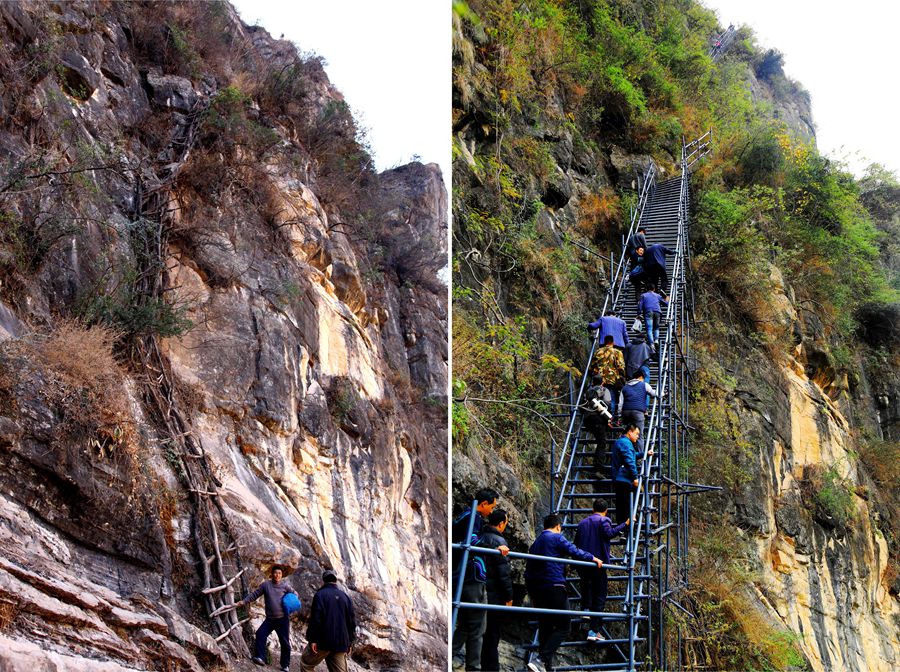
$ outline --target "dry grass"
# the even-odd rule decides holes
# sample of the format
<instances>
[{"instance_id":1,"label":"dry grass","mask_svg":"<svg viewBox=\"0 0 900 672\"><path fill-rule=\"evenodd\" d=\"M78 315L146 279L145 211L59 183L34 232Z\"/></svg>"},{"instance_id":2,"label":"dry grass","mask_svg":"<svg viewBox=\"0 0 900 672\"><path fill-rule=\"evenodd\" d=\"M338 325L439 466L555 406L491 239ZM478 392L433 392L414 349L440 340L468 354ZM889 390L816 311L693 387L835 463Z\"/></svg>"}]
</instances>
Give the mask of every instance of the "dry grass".
<instances>
[{"instance_id":1,"label":"dry grass","mask_svg":"<svg viewBox=\"0 0 900 672\"><path fill-rule=\"evenodd\" d=\"M613 230L617 230L621 222L621 202L619 197L612 189L607 187L598 193L592 193L581 199L580 204L581 216L578 223L579 230L585 235L592 239L600 237L607 237Z\"/></svg>"},{"instance_id":2,"label":"dry grass","mask_svg":"<svg viewBox=\"0 0 900 672\"><path fill-rule=\"evenodd\" d=\"M0 601L0 631L8 630L18 615L18 608L16 604L12 602Z\"/></svg>"},{"instance_id":3,"label":"dry grass","mask_svg":"<svg viewBox=\"0 0 900 672\"><path fill-rule=\"evenodd\" d=\"M49 401L61 412L63 423L59 430L60 436L83 440L88 443L92 453L102 459L124 457L132 461L137 452L137 438L128 395L124 383L125 373L112 351L119 334L105 326L86 326L76 321L62 320L49 335L35 338L23 346L23 353L38 366L52 374L43 390Z\"/></svg>"}]
</instances>

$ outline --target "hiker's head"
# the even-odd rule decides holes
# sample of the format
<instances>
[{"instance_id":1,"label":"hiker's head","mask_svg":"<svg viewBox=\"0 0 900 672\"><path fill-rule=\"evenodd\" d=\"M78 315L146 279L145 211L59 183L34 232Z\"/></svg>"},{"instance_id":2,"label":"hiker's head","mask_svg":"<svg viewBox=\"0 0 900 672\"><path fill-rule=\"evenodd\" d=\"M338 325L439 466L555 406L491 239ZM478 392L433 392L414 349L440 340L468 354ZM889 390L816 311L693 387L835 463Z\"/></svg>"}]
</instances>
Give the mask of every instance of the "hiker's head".
<instances>
[{"instance_id":1,"label":"hiker's head","mask_svg":"<svg viewBox=\"0 0 900 672\"><path fill-rule=\"evenodd\" d=\"M322 577L323 583L327 584L328 583L337 583L338 579L334 571L332 570L324 570Z\"/></svg>"},{"instance_id":2,"label":"hiker's head","mask_svg":"<svg viewBox=\"0 0 900 672\"><path fill-rule=\"evenodd\" d=\"M556 514L551 513L546 516L543 520L543 526L545 530L560 531L561 527L561 521L560 517Z\"/></svg>"},{"instance_id":3,"label":"hiker's head","mask_svg":"<svg viewBox=\"0 0 900 672\"><path fill-rule=\"evenodd\" d=\"M639 226L637 230L639 234L640 233L644 233L646 232L646 228L643 226Z\"/></svg>"},{"instance_id":4,"label":"hiker's head","mask_svg":"<svg viewBox=\"0 0 900 672\"><path fill-rule=\"evenodd\" d=\"M658 292L658 289L656 285L654 284L650 284L648 290L648 291L653 292Z\"/></svg>"},{"instance_id":5,"label":"hiker's head","mask_svg":"<svg viewBox=\"0 0 900 672\"><path fill-rule=\"evenodd\" d=\"M635 374L635 378L640 380L644 380L644 373L643 371L639 369Z\"/></svg>"},{"instance_id":6,"label":"hiker's head","mask_svg":"<svg viewBox=\"0 0 900 672\"><path fill-rule=\"evenodd\" d=\"M640 431L636 424L627 424L624 429L624 434L635 444L638 440L640 435Z\"/></svg>"},{"instance_id":7,"label":"hiker's head","mask_svg":"<svg viewBox=\"0 0 900 672\"><path fill-rule=\"evenodd\" d=\"M479 514L486 517L493 511L497 504L497 500L499 496L497 492L490 488L485 488L480 490L476 493L474 498L477 502L476 510L477 510Z\"/></svg>"},{"instance_id":8,"label":"hiker's head","mask_svg":"<svg viewBox=\"0 0 900 672\"><path fill-rule=\"evenodd\" d=\"M645 249L644 247L639 247L636 249L636 253L640 256L643 256Z\"/></svg>"},{"instance_id":9,"label":"hiker's head","mask_svg":"<svg viewBox=\"0 0 900 672\"><path fill-rule=\"evenodd\" d=\"M278 583L283 577L283 568L279 566L274 566L271 571L271 575L273 582Z\"/></svg>"},{"instance_id":10,"label":"hiker's head","mask_svg":"<svg viewBox=\"0 0 900 672\"><path fill-rule=\"evenodd\" d=\"M591 382L592 386L601 386L603 383L602 376L597 374L593 374Z\"/></svg>"},{"instance_id":11,"label":"hiker's head","mask_svg":"<svg viewBox=\"0 0 900 672\"><path fill-rule=\"evenodd\" d=\"M592 508L595 513L605 514L608 510L608 506L607 502L603 499L596 499L593 503Z\"/></svg>"},{"instance_id":12,"label":"hiker's head","mask_svg":"<svg viewBox=\"0 0 900 672\"><path fill-rule=\"evenodd\" d=\"M614 343L614 339L613 335L609 334L605 336L604 341L604 345L611 345Z\"/></svg>"},{"instance_id":13,"label":"hiker's head","mask_svg":"<svg viewBox=\"0 0 900 672\"><path fill-rule=\"evenodd\" d=\"M501 509L496 509L488 516L487 520L489 525L496 528L501 533L504 531L508 524L508 516L507 512Z\"/></svg>"}]
</instances>

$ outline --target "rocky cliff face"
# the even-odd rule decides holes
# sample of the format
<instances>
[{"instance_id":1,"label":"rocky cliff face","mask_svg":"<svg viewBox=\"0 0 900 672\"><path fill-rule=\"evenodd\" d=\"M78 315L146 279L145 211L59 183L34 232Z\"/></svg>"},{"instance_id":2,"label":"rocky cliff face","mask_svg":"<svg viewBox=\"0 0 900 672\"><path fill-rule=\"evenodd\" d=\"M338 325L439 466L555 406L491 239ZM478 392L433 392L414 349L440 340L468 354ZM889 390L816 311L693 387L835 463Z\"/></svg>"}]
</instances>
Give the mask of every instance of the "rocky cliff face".
<instances>
[{"instance_id":1,"label":"rocky cliff face","mask_svg":"<svg viewBox=\"0 0 900 672\"><path fill-rule=\"evenodd\" d=\"M748 350L742 360L720 351L729 373L738 382L732 401L739 418L741 435L753 448L742 461L747 473L746 484L727 504L751 549L756 580L750 589L765 613L793 631L812 670L891 670L900 661L900 606L893 583L893 562L886 537L888 531L871 498L872 481L859 462L857 440L861 426L873 423L854 409L850 391L823 366L814 364L815 344L808 327L815 320L798 314L785 296L781 294L782 318L788 319L805 335L795 351L796 356L772 365ZM836 520L818 495L826 485L822 472L830 472L846 493L846 520ZM856 388L852 395L872 402L866 390Z\"/></svg>"},{"instance_id":2,"label":"rocky cliff face","mask_svg":"<svg viewBox=\"0 0 900 672\"><path fill-rule=\"evenodd\" d=\"M297 569L288 579L305 603L293 645L302 645L309 605L325 567L335 570L356 606L360 631L352 669L406 669L412 659L423 669L445 668L447 291L435 278L446 259L447 194L438 167L413 163L376 176L355 141L353 123L317 61L301 61L291 45L243 24L227 4L20 3L0 5L2 101L0 207L0 669L113 670L239 668L240 646L216 638L203 606L195 545L197 498L214 498L245 570L230 592L257 584L276 562ZM209 466L210 493L186 491L186 444ZM152 395L165 382L171 411L186 420L190 443L171 434ZM148 370L134 354L139 344L156 343L164 368ZM258 603L242 630L246 638L263 616ZM84 319L112 324L115 334L86 328Z\"/></svg>"}]
</instances>

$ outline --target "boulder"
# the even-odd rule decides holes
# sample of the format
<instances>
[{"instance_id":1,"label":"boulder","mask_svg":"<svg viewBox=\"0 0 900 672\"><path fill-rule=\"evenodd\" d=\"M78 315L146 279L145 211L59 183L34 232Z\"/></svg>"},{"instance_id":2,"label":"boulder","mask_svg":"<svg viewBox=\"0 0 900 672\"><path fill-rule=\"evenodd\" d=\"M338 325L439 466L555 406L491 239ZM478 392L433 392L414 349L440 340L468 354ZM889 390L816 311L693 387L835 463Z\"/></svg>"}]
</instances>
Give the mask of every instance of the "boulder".
<instances>
[{"instance_id":1,"label":"boulder","mask_svg":"<svg viewBox=\"0 0 900 672\"><path fill-rule=\"evenodd\" d=\"M188 112L192 110L198 99L197 94L194 90L191 81L182 77L171 75L159 75L147 73L147 82L152 92L151 102L162 107L170 108L182 112Z\"/></svg>"}]
</instances>

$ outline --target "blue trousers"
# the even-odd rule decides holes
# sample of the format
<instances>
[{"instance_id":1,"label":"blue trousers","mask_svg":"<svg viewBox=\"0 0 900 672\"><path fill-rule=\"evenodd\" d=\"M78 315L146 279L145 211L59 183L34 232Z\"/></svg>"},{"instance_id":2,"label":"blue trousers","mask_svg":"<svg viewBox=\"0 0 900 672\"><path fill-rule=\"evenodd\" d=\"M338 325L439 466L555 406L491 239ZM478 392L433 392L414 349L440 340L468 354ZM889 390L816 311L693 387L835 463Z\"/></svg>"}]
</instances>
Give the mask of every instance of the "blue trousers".
<instances>
[{"instance_id":1,"label":"blue trousers","mask_svg":"<svg viewBox=\"0 0 900 672\"><path fill-rule=\"evenodd\" d=\"M280 646L280 665L283 669L289 666L291 653L289 637L290 633L290 624L289 617L285 616L281 618L272 618L267 616L256 632L255 637L255 657L266 660L266 645L269 635L274 631L276 632Z\"/></svg>"},{"instance_id":2,"label":"blue trousers","mask_svg":"<svg viewBox=\"0 0 900 672\"><path fill-rule=\"evenodd\" d=\"M659 335L661 314L655 311L644 312L643 316L647 335L648 343L653 346L659 339Z\"/></svg>"}]
</instances>

